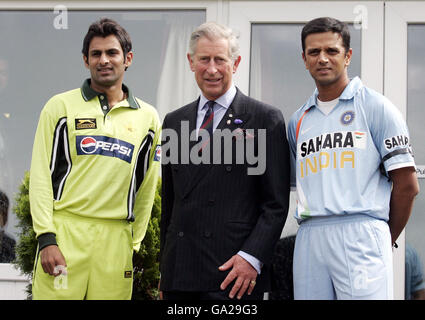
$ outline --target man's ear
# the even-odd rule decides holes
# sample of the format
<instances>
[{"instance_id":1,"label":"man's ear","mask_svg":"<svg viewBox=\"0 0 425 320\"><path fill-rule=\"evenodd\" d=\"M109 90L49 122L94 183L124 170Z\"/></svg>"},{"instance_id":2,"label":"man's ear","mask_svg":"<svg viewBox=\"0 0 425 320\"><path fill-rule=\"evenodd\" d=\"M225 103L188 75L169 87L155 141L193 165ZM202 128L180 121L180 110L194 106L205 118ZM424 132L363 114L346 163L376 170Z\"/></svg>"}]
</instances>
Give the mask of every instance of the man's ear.
<instances>
[{"instance_id":1,"label":"man's ear","mask_svg":"<svg viewBox=\"0 0 425 320\"><path fill-rule=\"evenodd\" d=\"M352 48L350 48L346 54L345 61L345 65L348 67L349 66L351 62L352 52Z\"/></svg>"},{"instance_id":2,"label":"man's ear","mask_svg":"<svg viewBox=\"0 0 425 320\"><path fill-rule=\"evenodd\" d=\"M233 68L233 73L235 73L239 65L241 60L241 56L237 56L239 57L234 61Z\"/></svg>"},{"instance_id":3,"label":"man's ear","mask_svg":"<svg viewBox=\"0 0 425 320\"><path fill-rule=\"evenodd\" d=\"M303 51L302 53L302 58L306 69L308 70L307 64L306 61L305 53Z\"/></svg>"},{"instance_id":4,"label":"man's ear","mask_svg":"<svg viewBox=\"0 0 425 320\"><path fill-rule=\"evenodd\" d=\"M131 51L127 53L124 61L125 66L125 70L127 70L128 67L132 64L133 56L133 52Z\"/></svg>"},{"instance_id":5,"label":"man's ear","mask_svg":"<svg viewBox=\"0 0 425 320\"><path fill-rule=\"evenodd\" d=\"M89 67L88 61L88 57L83 54L83 60L86 68L88 69Z\"/></svg>"},{"instance_id":6,"label":"man's ear","mask_svg":"<svg viewBox=\"0 0 425 320\"><path fill-rule=\"evenodd\" d=\"M194 64L193 60L190 54L188 52L187 55L187 59L188 59L191 71L195 72L193 71L195 71Z\"/></svg>"}]
</instances>

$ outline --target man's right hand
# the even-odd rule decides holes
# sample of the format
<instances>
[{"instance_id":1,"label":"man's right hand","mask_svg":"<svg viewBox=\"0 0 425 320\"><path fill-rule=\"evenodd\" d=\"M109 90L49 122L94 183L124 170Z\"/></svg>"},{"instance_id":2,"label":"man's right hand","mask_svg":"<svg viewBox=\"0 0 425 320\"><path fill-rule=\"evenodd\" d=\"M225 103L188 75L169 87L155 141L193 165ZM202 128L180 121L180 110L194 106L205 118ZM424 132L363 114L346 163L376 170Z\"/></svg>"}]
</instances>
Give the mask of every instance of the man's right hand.
<instances>
[{"instance_id":1,"label":"man's right hand","mask_svg":"<svg viewBox=\"0 0 425 320\"><path fill-rule=\"evenodd\" d=\"M65 259L57 245L49 245L41 250L40 254L41 260L41 264L43 268L44 272L45 272L56 277L62 273L63 272L60 268L58 273L56 269L55 271L56 266L57 266L61 265L66 267L66 263Z\"/></svg>"}]
</instances>

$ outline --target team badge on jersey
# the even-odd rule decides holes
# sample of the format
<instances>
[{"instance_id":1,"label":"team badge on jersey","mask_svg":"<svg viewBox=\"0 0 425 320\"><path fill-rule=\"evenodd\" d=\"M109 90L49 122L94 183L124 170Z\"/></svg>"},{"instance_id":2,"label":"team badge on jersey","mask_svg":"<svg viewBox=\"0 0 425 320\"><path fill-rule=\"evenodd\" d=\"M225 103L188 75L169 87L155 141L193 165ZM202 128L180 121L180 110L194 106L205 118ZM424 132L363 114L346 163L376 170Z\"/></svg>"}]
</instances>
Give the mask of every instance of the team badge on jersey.
<instances>
[{"instance_id":1,"label":"team badge on jersey","mask_svg":"<svg viewBox=\"0 0 425 320\"><path fill-rule=\"evenodd\" d=\"M75 128L76 130L91 129L95 129L97 128L96 119L94 118L81 118L79 119L75 119Z\"/></svg>"},{"instance_id":2,"label":"team badge on jersey","mask_svg":"<svg viewBox=\"0 0 425 320\"><path fill-rule=\"evenodd\" d=\"M155 150L154 161L161 161L161 146L159 145L157 145Z\"/></svg>"},{"instance_id":3,"label":"team badge on jersey","mask_svg":"<svg viewBox=\"0 0 425 320\"><path fill-rule=\"evenodd\" d=\"M76 143L77 155L100 155L104 156L115 157L125 161L131 164L133 149L134 151L134 145L119 139L103 136L76 136Z\"/></svg>"},{"instance_id":4,"label":"team badge on jersey","mask_svg":"<svg viewBox=\"0 0 425 320\"><path fill-rule=\"evenodd\" d=\"M346 111L348 112L344 112L341 117L340 120L343 125L348 125L353 122L353 121L355 117L354 111Z\"/></svg>"}]
</instances>

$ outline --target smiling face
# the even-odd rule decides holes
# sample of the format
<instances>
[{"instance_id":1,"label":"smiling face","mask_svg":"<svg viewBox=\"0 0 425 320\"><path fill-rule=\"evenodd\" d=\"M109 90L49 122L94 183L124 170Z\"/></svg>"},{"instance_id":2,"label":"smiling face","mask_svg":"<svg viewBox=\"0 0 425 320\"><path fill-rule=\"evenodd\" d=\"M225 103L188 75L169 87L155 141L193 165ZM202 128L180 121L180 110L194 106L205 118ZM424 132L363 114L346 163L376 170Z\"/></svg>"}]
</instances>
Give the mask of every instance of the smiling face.
<instances>
[{"instance_id":1,"label":"smiling face","mask_svg":"<svg viewBox=\"0 0 425 320\"><path fill-rule=\"evenodd\" d=\"M230 56L229 49L229 42L225 39L217 39L211 40L206 37L201 37L197 43L195 52L193 56L189 54L187 55L190 65L191 70L195 73L195 78L199 87L206 98L210 100L215 100L224 94L230 87L232 83L232 76L236 71L241 59L240 56L233 62Z\"/></svg>"},{"instance_id":2,"label":"smiling face","mask_svg":"<svg viewBox=\"0 0 425 320\"><path fill-rule=\"evenodd\" d=\"M91 40L88 53L88 57L84 57L86 67L90 70L91 76L91 85L94 90L102 92L104 88L109 88L116 85L121 86L124 76L125 68L131 65L133 55L132 52L127 53L126 58L119 42L115 35L110 35L104 38L102 37L95 37Z\"/></svg>"},{"instance_id":3,"label":"smiling face","mask_svg":"<svg viewBox=\"0 0 425 320\"><path fill-rule=\"evenodd\" d=\"M316 33L309 34L305 39L305 50L302 55L306 67L315 81L318 88L323 87L327 87L332 85L345 87L349 80L347 72L347 68L351 61L352 49L350 49L346 53L343 43L341 35L337 33L329 31L330 32Z\"/></svg>"}]
</instances>

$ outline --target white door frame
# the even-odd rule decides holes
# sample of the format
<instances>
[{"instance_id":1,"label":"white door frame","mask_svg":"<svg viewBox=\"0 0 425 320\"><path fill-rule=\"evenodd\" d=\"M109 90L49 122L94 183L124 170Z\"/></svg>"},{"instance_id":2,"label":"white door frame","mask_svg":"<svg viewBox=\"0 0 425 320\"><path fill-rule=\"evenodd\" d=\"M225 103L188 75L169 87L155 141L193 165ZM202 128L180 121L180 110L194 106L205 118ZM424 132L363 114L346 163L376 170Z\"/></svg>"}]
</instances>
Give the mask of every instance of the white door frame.
<instances>
[{"instance_id":1,"label":"white door frame","mask_svg":"<svg viewBox=\"0 0 425 320\"><path fill-rule=\"evenodd\" d=\"M132 9L147 10L198 9L205 9L207 16L206 15L207 20L217 20L221 14L221 9L216 1L166 1L117 1L113 2L107 1L94 1L94 0L82 2L83 1L62 1L59 3L51 1L21 1L0 1L0 10L51 10L52 12L57 5L64 7L69 10L119 10Z\"/></svg>"},{"instance_id":2,"label":"white door frame","mask_svg":"<svg viewBox=\"0 0 425 320\"><path fill-rule=\"evenodd\" d=\"M407 28L409 23L425 23L425 2L412 1L385 2L385 37L384 86L384 93L399 109L402 113L405 120L407 115ZM403 231L398 240L399 247L394 254L394 259L405 260L405 231ZM402 288L394 288L399 291L403 290L403 295L398 298L404 299L404 277ZM425 164L418 164L417 168L424 172L425 168ZM404 275L404 263L400 268L400 274ZM424 175L418 175L419 177L424 178Z\"/></svg>"},{"instance_id":3,"label":"white door frame","mask_svg":"<svg viewBox=\"0 0 425 320\"><path fill-rule=\"evenodd\" d=\"M384 70L385 74L384 85L384 93L401 111L405 120L407 116L407 26L411 23L420 23L425 24L425 2L413 1L396 1L394 2L387 2L385 6L385 53ZM425 178L425 164L416 164L419 170L418 175L421 178Z\"/></svg>"},{"instance_id":4,"label":"white door frame","mask_svg":"<svg viewBox=\"0 0 425 320\"><path fill-rule=\"evenodd\" d=\"M180 9L195 10L197 9L206 10L206 21L222 21L222 10L223 10L221 2L215 1L147 1L117 1L113 2L107 1L95 1L91 0L86 2L78 1L63 1L59 3L47 1L0 1L0 10L51 10L53 15L55 9L60 7L59 11L65 8L68 10L124 10L128 9L145 10L167 10Z\"/></svg>"}]
</instances>

